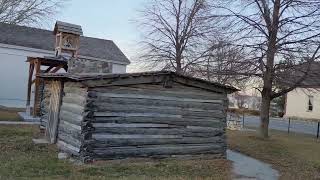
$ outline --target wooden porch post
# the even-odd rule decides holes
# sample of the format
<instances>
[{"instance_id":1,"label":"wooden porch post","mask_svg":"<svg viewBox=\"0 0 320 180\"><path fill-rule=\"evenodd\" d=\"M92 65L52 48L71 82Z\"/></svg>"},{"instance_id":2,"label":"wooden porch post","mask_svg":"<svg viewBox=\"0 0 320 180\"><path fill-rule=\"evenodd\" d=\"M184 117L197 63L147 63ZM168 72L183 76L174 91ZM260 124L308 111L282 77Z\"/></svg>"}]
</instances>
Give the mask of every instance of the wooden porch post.
<instances>
[{"instance_id":1,"label":"wooden porch post","mask_svg":"<svg viewBox=\"0 0 320 180\"><path fill-rule=\"evenodd\" d=\"M36 76L40 74L41 68L41 63L38 59L34 62L35 64L35 71L36 69L35 76L35 94L34 103L33 112L33 116L36 116L38 111L38 107L39 95L39 89L40 81L38 77Z\"/></svg>"},{"instance_id":2,"label":"wooden porch post","mask_svg":"<svg viewBox=\"0 0 320 180\"><path fill-rule=\"evenodd\" d=\"M26 112L29 116L31 112L30 108L31 94L32 82L34 67L33 61L30 61L29 68L28 86L27 89L27 97L26 108Z\"/></svg>"}]
</instances>

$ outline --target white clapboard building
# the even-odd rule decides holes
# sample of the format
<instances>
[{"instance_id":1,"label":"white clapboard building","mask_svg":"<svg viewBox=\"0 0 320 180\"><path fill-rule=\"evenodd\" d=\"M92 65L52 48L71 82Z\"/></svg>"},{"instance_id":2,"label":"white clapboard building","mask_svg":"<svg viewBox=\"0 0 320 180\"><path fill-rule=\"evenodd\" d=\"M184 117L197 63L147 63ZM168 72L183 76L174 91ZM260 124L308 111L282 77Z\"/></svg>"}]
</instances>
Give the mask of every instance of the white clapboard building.
<instances>
[{"instance_id":1,"label":"white clapboard building","mask_svg":"<svg viewBox=\"0 0 320 180\"><path fill-rule=\"evenodd\" d=\"M28 74L29 68L27 62L26 64L27 57L37 57L54 56L55 36L52 31L41 29L0 23L0 59L1 63L0 70L0 80L1 84L0 93L0 105L15 107L25 107L26 101ZM122 52L113 41L89 37L81 36L80 39L81 45L79 51L79 58L97 61L103 61L112 63L112 73L126 73L126 67L130 62L126 56Z\"/></svg>"}]
</instances>

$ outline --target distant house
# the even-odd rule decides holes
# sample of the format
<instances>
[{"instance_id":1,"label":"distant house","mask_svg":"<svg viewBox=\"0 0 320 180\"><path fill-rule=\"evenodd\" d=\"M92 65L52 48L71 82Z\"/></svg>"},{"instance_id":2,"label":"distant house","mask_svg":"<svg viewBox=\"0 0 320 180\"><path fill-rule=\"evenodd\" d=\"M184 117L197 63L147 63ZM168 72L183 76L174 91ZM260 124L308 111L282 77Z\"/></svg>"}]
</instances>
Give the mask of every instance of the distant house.
<instances>
[{"instance_id":1,"label":"distant house","mask_svg":"<svg viewBox=\"0 0 320 180\"><path fill-rule=\"evenodd\" d=\"M244 108L252 110L260 110L261 101L261 97L255 96L246 95L246 94L235 93L233 94L228 95L229 103L229 108Z\"/></svg>"},{"instance_id":2,"label":"distant house","mask_svg":"<svg viewBox=\"0 0 320 180\"><path fill-rule=\"evenodd\" d=\"M288 93L287 93L286 97L285 106L285 117L291 118L308 119L320 119L320 64L318 63L314 63L316 64L312 65L310 70L308 70L309 74L302 83L300 83L298 87L294 90Z\"/></svg>"},{"instance_id":3,"label":"distant house","mask_svg":"<svg viewBox=\"0 0 320 180\"><path fill-rule=\"evenodd\" d=\"M54 56L55 36L52 31L22 26L12 25L0 23L0 58L1 62L0 71L1 92L0 97L0 105L13 106L25 106L26 102L25 102L27 91L26 92L28 73L28 67L25 62L28 57L37 57ZM126 66L130 63L128 59L121 51L113 41L82 36L80 38L81 45L79 49L79 58L95 61L99 61L110 62L112 65L112 73L126 73Z\"/></svg>"},{"instance_id":4,"label":"distant house","mask_svg":"<svg viewBox=\"0 0 320 180\"><path fill-rule=\"evenodd\" d=\"M290 92L286 95L285 116L286 117L290 118L307 119L320 119L320 86L314 88L300 87Z\"/></svg>"}]
</instances>

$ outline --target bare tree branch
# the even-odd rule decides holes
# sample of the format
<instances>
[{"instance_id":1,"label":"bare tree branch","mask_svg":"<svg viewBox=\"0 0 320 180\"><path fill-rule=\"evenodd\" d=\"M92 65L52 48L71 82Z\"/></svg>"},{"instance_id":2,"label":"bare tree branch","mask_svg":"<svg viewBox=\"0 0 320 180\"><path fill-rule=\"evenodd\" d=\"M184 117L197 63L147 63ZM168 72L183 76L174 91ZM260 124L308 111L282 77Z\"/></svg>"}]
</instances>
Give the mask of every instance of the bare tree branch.
<instances>
[{"instance_id":1,"label":"bare tree branch","mask_svg":"<svg viewBox=\"0 0 320 180\"><path fill-rule=\"evenodd\" d=\"M0 0L0 22L11 24L28 25L41 25L43 24L45 20L51 19L54 14L61 8L64 1L62 0Z\"/></svg>"},{"instance_id":2,"label":"bare tree branch","mask_svg":"<svg viewBox=\"0 0 320 180\"><path fill-rule=\"evenodd\" d=\"M154 66L164 69L172 70L184 74L189 72L191 67L197 64L203 63L205 57L207 57L210 51L210 44L214 35L215 29L213 25L214 21L212 16L210 7L205 0L153 0L149 2L142 12L141 19L139 19L140 29L144 35L141 43L144 50L142 54L141 59L148 63L154 64Z\"/></svg>"},{"instance_id":3,"label":"bare tree branch","mask_svg":"<svg viewBox=\"0 0 320 180\"><path fill-rule=\"evenodd\" d=\"M243 47L243 53L246 56L238 64L246 68L249 73L242 71L234 72L241 76L245 75L249 77L257 78L261 78L263 85L260 90L262 96L261 117L261 133L263 137L268 137L269 109L271 100L280 96L294 89L302 83L308 77L310 72L304 68L309 66L319 59L320 29L320 1L302 0L217 0L213 6L216 7L217 13L213 16L222 18L223 20L216 24L223 28L224 35L228 37L232 45L236 47ZM300 71L298 78L290 78L290 84L283 84L285 78ZM303 64L304 70L298 70ZM262 74L258 77L256 74Z\"/></svg>"}]
</instances>

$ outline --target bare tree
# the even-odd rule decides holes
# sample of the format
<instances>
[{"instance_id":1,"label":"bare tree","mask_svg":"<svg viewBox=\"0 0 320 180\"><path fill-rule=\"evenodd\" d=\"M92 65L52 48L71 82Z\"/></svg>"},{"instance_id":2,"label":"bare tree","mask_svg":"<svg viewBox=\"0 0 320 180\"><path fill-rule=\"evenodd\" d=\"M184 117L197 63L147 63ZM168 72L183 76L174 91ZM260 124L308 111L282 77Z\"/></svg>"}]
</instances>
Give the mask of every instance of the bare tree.
<instances>
[{"instance_id":1,"label":"bare tree","mask_svg":"<svg viewBox=\"0 0 320 180\"><path fill-rule=\"evenodd\" d=\"M211 46L207 56L206 55L205 60L201 63L196 64L190 68L190 73L194 76L206 79L206 80L218 82L223 84L227 84L236 86L241 89L244 89L245 83L244 79L247 79L248 77L240 75L237 73L247 68L244 66L238 66L237 62L245 57L242 55L242 49L238 47L234 47L225 40L220 39L215 43Z\"/></svg>"},{"instance_id":2,"label":"bare tree","mask_svg":"<svg viewBox=\"0 0 320 180\"><path fill-rule=\"evenodd\" d=\"M244 59L237 61L238 66L246 66L245 70L236 72L240 75L261 79L261 88L258 88L262 96L261 111L260 115L261 123L261 135L266 138L268 133L270 104L271 100L287 93L294 89L306 79L310 70L311 65L319 58L320 40L320 1L316 0L225 0L217 1L214 5L217 9L217 15L223 19L219 25L224 28L224 32L235 47L240 47L244 48ZM305 68L298 68L303 66Z\"/></svg>"},{"instance_id":3,"label":"bare tree","mask_svg":"<svg viewBox=\"0 0 320 180\"><path fill-rule=\"evenodd\" d=\"M244 109L245 107L246 102L247 104L246 100L247 101L246 97L248 96L244 95L243 95L237 92L236 94L235 92L235 97L234 95L238 108L240 109Z\"/></svg>"},{"instance_id":4,"label":"bare tree","mask_svg":"<svg viewBox=\"0 0 320 180\"><path fill-rule=\"evenodd\" d=\"M0 0L0 22L11 24L27 25L32 24L42 24L44 19L45 20L50 19L52 15L56 13L57 11L61 6L63 2L62 0Z\"/></svg>"},{"instance_id":5,"label":"bare tree","mask_svg":"<svg viewBox=\"0 0 320 180\"><path fill-rule=\"evenodd\" d=\"M144 35L142 43L144 50L142 58L156 67L163 69L173 70L183 74L189 71L190 68L196 64L205 62L204 57L208 56L209 49L208 46L208 41L212 41L214 33L212 17L210 14L210 8L205 0L153 0L149 2L142 12L141 19L139 20L140 28Z\"/></svg>"}]
</instances>

